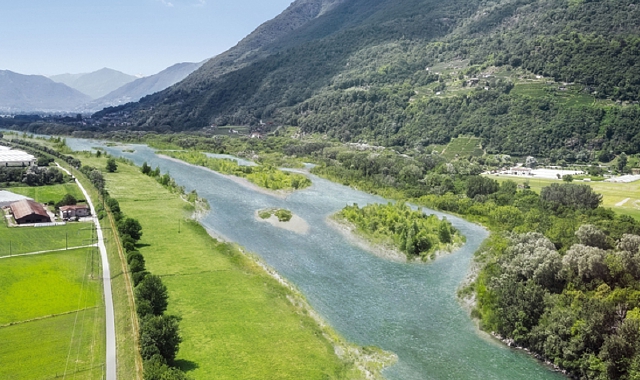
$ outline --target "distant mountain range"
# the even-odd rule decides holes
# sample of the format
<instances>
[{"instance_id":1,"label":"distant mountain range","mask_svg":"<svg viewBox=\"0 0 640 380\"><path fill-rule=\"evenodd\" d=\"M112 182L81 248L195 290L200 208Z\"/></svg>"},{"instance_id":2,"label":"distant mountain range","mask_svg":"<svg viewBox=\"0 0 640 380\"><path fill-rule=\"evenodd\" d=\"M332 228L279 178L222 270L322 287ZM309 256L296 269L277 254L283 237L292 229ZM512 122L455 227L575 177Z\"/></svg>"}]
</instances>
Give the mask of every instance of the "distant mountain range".
<instances>
[{"instance_id":1,"label":"distant mountain range","mask_svg":"<svg viewBox=\"0 0 640 380\"><path fill-rule=\"evenodd\" d=\"M190 74L202 66L206 61L198 63L178 63L154 75L137 79L118 88L102 97L84 105L84 109L88 111L97 111L107 107L115 106L131 102L135 102L146 96L163 90L183 80Z\"/></svg>"},{"instance_id":2,"label":"distant mountain range","mask_svg":"<svg viewBox=\"0 0 640 380\"><path fill-rule=\"evenodd\" d=\"M94 72L79 74L64 74L51 76L48 78L58 83L62 83L83 93L94 99L100 98L121 87L137 79L137 77L130 75L108 68L104 68Z\"/></svg>"},{"instance_id":3,"label":"distant mountain range","mask_svg":"<svg viewBox=\"0 0 640 380\"><path fill-rule=\"evenodd\" d=\"M7 113L34 112L57 112L61 110L73 110L92 100L89 96L82 93L63 84L54 82L54 81L43 76L35 75L24 75L5 70L0 70L0 112Z\"/></svg>"},{"instance_id":4,"label":"distant mountain range","mask_svg":"<svg viewBox=\"0 0 640 380\"><path fill-rule=\"evenodd\" d=\"M24 75L8 71L0 71L0 113L86 113L98 111L106 107L110 107L137 101L146 96L165 89L179 82L203 65L206 61L198 63L179 63L151 76L140 78L125 74L115 70L105 68L92 73L82 74L68 74L56 75L49 78L38 75Z\"/></svg>"}]
</instances>

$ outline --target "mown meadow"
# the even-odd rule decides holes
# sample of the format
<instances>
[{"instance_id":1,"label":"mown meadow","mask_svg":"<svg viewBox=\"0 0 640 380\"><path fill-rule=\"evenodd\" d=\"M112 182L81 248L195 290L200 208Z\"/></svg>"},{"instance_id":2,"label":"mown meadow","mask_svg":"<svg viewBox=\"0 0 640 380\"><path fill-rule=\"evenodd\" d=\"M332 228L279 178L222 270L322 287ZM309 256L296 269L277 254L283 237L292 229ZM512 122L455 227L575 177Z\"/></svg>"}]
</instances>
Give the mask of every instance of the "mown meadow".
<instances>
[{"instance_id":1,"label":"mown meadow","mask_svg":"<svg viewBox=\"0 0 640 380\"><path fill-rule=\"evenodd\" d=\"M92 255L92 249L86 248L31 256L4 258L0 259L0 309L0 359L3 364L0 368L0 379L32 379L66 377L78 379L101 379L103 375L105 337L104 332L104 307L101 295L100 264L98 255Z\"/></svg>"},{"instance_id":2,"label":"mown meadow","mask_svg":"<svg viewBox=\"0 0 640 380\"><path fill-rule=\"evenodd\" d=\"M91 235L92 223L68 223L63 226L39 227L9 227L4 223L0 223L0 257L35 252L62 249L69 247L78 247L92 244Z\"/></svg>"},{"instance_id":3,"label":"mown meadow","mask_svg":"<svg viewBox=\"0 0 640 380\"><path fill-rule=\"evenodd\" d=\"M47 203L51 202L55 203L59 201L67 194L72 195L76 200L80 200L84 199L84 196L77 185L74 183L66 183L57 185L30 187L12 187L5 189L14 193L23 195L33 199L37 202L43 203Z\"/></svg>"}]
</instances>

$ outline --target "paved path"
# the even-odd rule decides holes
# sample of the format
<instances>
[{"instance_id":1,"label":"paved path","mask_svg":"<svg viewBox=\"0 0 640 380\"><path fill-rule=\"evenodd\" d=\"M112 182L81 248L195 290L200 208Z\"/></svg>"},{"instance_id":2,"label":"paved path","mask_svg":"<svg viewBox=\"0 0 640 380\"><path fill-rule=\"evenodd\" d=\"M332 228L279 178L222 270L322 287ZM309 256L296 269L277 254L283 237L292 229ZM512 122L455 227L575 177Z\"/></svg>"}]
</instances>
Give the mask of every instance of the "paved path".
<instances>
[{"instance_id":1,"label":"paved path","mask_svg":"<svg viewBox=\"0 0 640 380\"><path fill-rule=\"evenodd\" d=\"M105 380L116 380L116 345L115 322L113 302L110 269L103 235L101 227L97 218L94 206L87 192L79 181L76 178L75 181L83 193L88 204L91 210L93 221L96 227L98 239L98 246L101 256L103 279L103 288L105 304L106 322L106 375ZM61 167L57 162L56 164L59 168L71 175L69 171Z\"/></svg>"}]
</instances>

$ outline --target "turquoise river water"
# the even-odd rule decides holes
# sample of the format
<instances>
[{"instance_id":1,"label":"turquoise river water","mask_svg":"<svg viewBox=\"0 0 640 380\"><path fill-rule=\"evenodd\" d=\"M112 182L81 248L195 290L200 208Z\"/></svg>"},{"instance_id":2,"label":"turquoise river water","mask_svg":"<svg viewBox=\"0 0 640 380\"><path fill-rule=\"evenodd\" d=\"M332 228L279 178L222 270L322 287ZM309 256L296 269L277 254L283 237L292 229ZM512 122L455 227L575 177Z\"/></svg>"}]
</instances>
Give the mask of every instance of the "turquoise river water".
<instances>
[{"instance_id":1,"label":"turquoise river water","mask_svg":"<svg viewBox=\"0 0 640 380\"><path fill-rule=\"evenodd\" d=\"M152 149L142 145L109 147L97 141L67 138L67 143L73 150L87 150L100 146L113 155L127 158L139 165L146 161L153 168L159 166L163 173L168 173L188 191L195 189L199 195L209 201L212 210L200 221L205 227L259 255L263 260L296 286L305 296L314 309L328 321L334 329L351 342L365 346L377 346L398 355L398 363L384 370L384 376L391 380L442 379L564 379L561 375L550 370L519 350L510 349L479 331L456 298L456 291L468 272L473 253L488 235L486 229L452 216L446 216L467 238L466 245L454 253L427 264L404 264L384 260L358 248L325 223L325 219L348 204L357 203L361 205L385 200L311 175L313 186L282 199L250 189L210 171L157 156ZM311 230L304 236L255 221L254 212L267 207L279 207L288 209L308 222ZM133 153L121 151L135 148Z\"/></svg>"}]
</instances>

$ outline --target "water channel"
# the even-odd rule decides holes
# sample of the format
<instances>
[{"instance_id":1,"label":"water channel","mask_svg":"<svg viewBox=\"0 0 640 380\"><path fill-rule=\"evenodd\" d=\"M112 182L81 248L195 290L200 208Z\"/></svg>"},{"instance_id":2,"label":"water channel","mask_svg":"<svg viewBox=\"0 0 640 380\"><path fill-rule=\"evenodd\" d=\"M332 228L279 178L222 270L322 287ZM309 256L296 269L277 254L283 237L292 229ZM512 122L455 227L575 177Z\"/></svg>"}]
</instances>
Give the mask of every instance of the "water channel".
<instances>
[{"instance_id":1,"label":"water channel","mask_svg":"<svg viewBox=\"0 0 640 380\"><path fill-rule=\"evenodd\" d=\"M283 199L249 189L213 172L157 156L152 149L145 146L110 147L96 141L68 138L67 143L73 150L87 150L100 146L113 155L127 158L139 165L146 161L153 168L158 166L189 191L194 189L211 204L211 212L200 221L205 227L259 255L270 265L302 291L312 306L345 338L359 345L377 346L397 354L399 362L383 371L389 380L436 379L564 379L520 351L507 348L479 331L456 299L456 291L468 272L473 253L489 233L483 228L452 216L446 216L467 238L467 244L456 252L428 264L406 264L386 261L356 247L325 223L327 216L352 203L364 204L386 200L313 176L313 186ZM307 235L301 235L254 220L254 211L268 207L279 207L288 209L308 222L311 227ZM133 154L122 149L134 149Z\"/></svg>"}]
</instances>

